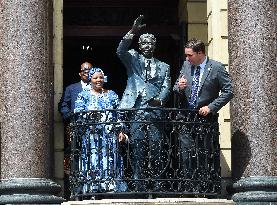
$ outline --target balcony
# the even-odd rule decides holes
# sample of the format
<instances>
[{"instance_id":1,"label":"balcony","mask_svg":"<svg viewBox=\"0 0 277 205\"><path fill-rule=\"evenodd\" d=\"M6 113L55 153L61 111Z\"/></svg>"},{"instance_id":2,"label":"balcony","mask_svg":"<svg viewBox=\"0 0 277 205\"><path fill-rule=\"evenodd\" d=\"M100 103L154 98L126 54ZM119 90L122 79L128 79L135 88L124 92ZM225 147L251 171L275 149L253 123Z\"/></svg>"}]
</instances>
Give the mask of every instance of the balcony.
<instances>
[{"instance_id":1,"label":"balcony","mask_svg":"<svg viewBox=\"0 0 277 205\"><path fill-rule=\"evenodd\" d=\"M217 116L202 117L194 110L177 109L173 108L155 109L141 109L99 110L88 112L77 113L72 116L70 124L70 182L71 200L114 198L146 198L169 197L201 197L216 198L221 191L220 158L219 133L218 129ZM185 136L191 136L192 144L189 149L184 147L182 142ZM118 135L123 131L126 137L125 141L120 141Z\"/></svg>"}]
</instances>

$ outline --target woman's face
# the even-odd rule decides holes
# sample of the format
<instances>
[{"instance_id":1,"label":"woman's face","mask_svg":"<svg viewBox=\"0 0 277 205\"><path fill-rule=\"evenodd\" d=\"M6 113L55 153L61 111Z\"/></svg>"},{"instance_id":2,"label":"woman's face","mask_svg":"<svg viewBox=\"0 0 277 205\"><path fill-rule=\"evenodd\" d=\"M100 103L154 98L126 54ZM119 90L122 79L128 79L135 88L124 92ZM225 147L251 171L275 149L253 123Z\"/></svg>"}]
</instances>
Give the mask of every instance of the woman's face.
<instances>
[{"instance_id":1,"label":"woman's face","mask_svg":"<svg viewBox=\"0 0 277 205\"><path fill-rule=\"evenodd\" d=\"M101 72L97 72L93 74L91 78L91 80L92 88L96 90L99 90L103 88L104 80L104 76Z\"/></svg>"}]
</instances>

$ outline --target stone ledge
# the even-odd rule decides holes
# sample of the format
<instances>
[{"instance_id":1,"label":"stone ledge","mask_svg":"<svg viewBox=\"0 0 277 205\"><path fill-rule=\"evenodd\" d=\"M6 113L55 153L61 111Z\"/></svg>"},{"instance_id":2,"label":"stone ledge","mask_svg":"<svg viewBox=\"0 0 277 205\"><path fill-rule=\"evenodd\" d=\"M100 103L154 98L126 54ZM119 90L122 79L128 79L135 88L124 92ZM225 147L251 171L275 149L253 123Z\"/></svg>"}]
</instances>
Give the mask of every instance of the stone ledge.
<instances>
[{"instance_id":1,"label":"stone ledge","mask_svg":"<svg viewBox=\"0 0 277 205\"><path fill-rule=\"evenodd\" d=\"M155 199L111 199L93 200L73 201L63 202L62 205L89 205L93 204L100 205L176 205L227 205L235 205L235 204L232 200L222 199L217 199L197 198L157 198Z\"/></svg>"}]
</instances>

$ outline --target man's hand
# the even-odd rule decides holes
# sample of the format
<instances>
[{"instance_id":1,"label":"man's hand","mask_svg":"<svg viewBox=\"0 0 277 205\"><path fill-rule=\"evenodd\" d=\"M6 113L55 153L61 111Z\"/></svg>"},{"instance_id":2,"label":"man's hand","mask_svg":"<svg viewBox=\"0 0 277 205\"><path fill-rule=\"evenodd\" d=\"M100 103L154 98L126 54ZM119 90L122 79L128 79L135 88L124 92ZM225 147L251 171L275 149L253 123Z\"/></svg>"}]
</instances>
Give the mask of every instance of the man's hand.
<instances>
[{"instance_id":1,"label":"man's hand","mask_svg":"<svg viewBox=\"0 0 277 205\"><path fill-rule=\"evenodd\" d=\"M178 84L179 90L184 90L187 86L187 79L183 76L179 79Z\"/></svg>"},{"instance_id":2,"label":"man's hand","mask_svg":"<svg viewBox=\"0 0 277 205\"><path fill-rule=\"evenodd\" d=\"M210 112L210 110L208 106L203 106L205 107L201 107L199 110L199 114L203 116L207 116Z\"/></svg>"},{"instance_id":3,"label":"man's hand","mask_svg":"<svg viewBox=\"0 0 277 205\"><path fill-rule=\"evenodd\" d=\"M142 24L142 21L144 17L145 16L141 15L134 21L131 31L131 33L135 34L136 33L142 28L146 26L146 24Z\"/></svg>"}]
</instances>

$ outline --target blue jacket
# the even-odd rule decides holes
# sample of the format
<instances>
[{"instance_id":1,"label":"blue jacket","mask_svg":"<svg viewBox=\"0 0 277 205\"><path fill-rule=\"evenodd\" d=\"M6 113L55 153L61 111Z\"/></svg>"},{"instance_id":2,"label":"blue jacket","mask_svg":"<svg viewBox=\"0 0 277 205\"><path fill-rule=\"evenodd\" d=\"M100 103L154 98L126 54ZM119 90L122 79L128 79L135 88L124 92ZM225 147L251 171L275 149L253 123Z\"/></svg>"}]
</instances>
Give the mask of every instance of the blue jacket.
<instances>
[{"instance_id":1,"label":"blue jacket","mask_svg":"<svg viewBox=\"0 0 277 205\"><path fill-rule=\"evenodd\" d=\"M62 115L64 120L70 117L74 112L75 104L75 100L76 102L79 93L83 91L82 87L81 82L79 82L77 83L71 84L65 88L65 90L61 99L60 98L59 107L59 111Z\"/></svg>"}]
</instances>

